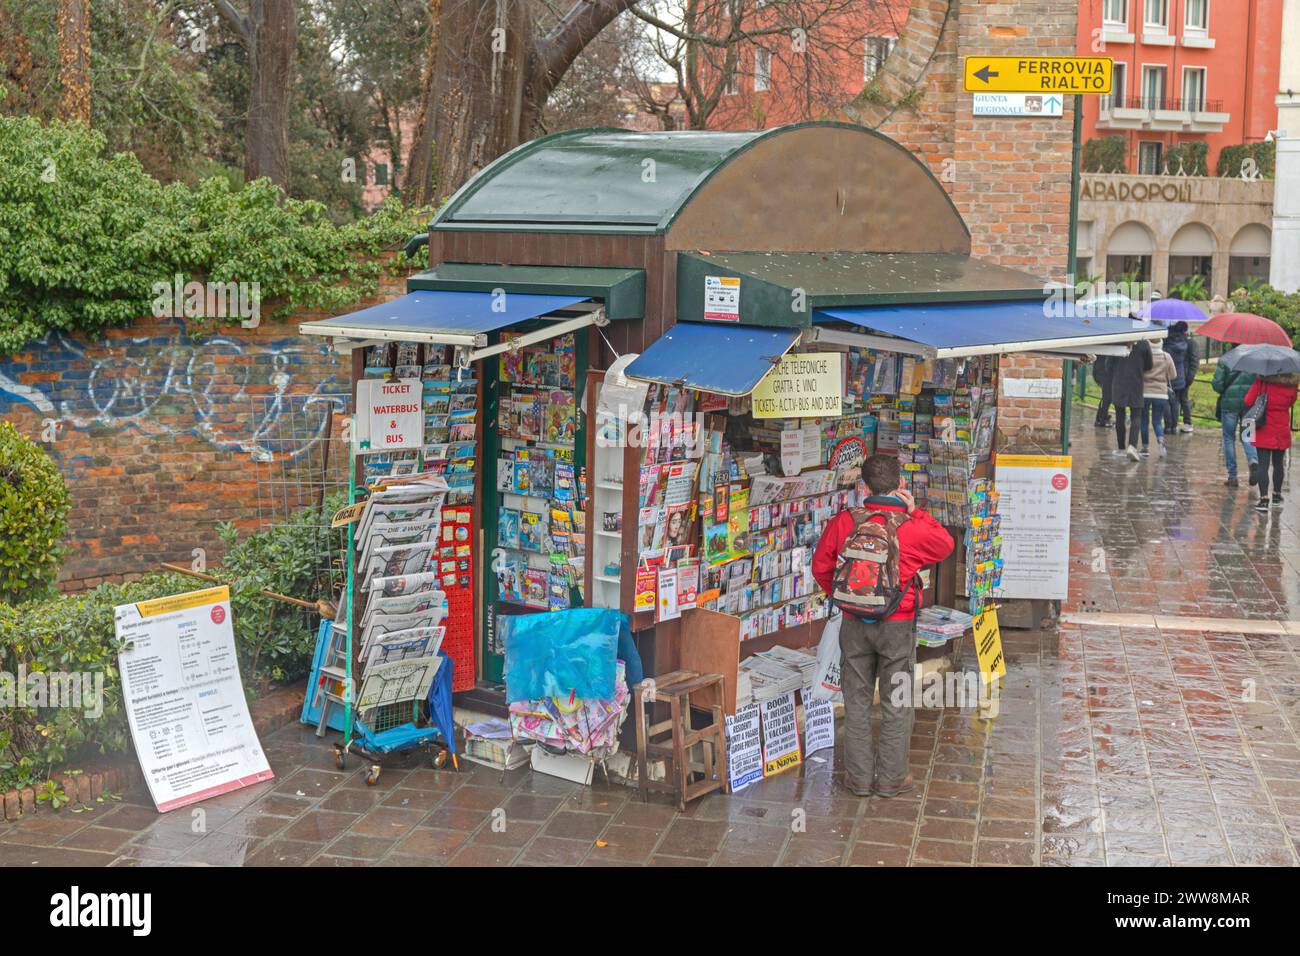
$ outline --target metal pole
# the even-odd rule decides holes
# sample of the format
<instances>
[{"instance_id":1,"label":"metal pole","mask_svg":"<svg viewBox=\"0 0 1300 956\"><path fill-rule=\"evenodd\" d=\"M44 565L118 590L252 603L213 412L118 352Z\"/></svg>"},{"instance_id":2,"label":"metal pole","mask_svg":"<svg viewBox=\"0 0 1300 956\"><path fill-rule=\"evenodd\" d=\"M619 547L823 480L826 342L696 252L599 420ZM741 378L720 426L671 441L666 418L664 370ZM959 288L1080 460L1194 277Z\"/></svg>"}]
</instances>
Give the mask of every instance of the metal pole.
<instances>
[{"instance_id":1,"label":"metal pole","mask_svg":"<svg viewBox=\"0 0 1300 956\"><path fill-rule=\"evenodd\" d=\"M1082 142L1082 113L1083 95L1074 95L1074 105L1070 197L1067 271L1073 297L1073 286L1076 281L1077 255L1078 207ZM1066 359L1062 371L1061 433L1062 454L1068 454L1070 446L1069 432L1071 423L1072 401L1071 391L1066 385L1073 376L1073 362Z\"/></svg>"}]
</instances>

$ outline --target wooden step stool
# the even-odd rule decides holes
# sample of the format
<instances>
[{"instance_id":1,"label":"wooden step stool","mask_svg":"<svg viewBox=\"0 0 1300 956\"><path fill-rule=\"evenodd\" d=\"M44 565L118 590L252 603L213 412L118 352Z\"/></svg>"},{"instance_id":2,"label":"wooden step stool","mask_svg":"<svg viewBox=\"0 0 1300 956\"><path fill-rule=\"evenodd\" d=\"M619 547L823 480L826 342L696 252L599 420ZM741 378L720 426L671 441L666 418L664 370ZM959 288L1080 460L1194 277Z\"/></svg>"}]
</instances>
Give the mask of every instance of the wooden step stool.
<instances>
[{"instance_id":1,"label":"wooden step stool","mask_svg":"<svg viewBox=\"0 0 1300 956\"><path fill-rule=\"evenodd\" d=\"M634 688L634 703L636 715L638 778L643 797L651 791L671 793L676 797L678 810L684 810L687 803L716 790L728 793L725 727L723 710L720 704L701 709L711 710L712 721L709 726L698 729L691 728L691 694L709 688L717 688L716 698L720 701L723 687L723 675L681 670L645 681ZM646 703L668 705L671 714L667 720L647 726ZM650 781L648 767L651 757L665 757L668 771L663 781ZM703 768L702 778L692 782L692 750L699 748L699 761ZM653 686L653 700L645 699Z\"/></svg>"}]
</instances>

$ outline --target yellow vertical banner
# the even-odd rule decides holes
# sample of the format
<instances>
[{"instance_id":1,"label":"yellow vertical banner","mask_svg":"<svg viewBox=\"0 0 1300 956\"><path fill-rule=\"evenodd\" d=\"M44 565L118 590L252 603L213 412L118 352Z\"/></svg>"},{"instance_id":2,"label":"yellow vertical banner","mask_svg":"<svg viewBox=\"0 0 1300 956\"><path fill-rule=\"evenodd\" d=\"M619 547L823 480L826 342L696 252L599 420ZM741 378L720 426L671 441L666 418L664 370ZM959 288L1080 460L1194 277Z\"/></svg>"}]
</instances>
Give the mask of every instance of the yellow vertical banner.
<instances>
[{"instance_id":1,"label":"yellow vertical banner","mask_svg":"<svg viewBox=\"0 0 1300 956\"><path fill-rule=\"evenodd\" d=\"M1000 631L995 605L989 605L974 620L974 636L982 683L986 685L1006 675L1005 661L1000 636Z\"/></svg>"}]
</instances>

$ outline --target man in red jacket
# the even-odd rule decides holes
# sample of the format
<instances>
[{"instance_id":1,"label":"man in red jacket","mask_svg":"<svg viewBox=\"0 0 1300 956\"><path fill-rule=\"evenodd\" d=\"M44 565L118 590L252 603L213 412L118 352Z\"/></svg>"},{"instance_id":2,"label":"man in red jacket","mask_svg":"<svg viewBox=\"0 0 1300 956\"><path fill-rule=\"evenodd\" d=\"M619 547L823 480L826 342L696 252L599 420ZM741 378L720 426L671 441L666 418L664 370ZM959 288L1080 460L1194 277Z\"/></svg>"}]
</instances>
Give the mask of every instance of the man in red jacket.
<instances>
[{"instance_id":1,"label":"man in red jacket","mask_svg":"<svg viewBox=\"0 0 1300 956\"><path fill-rule=\"evenodd\" d=\"M907 707L895 701L892 694L898 680L913 681L916 646L912 623L917 609L918 589L915 579L922 567L945 559L955 548L951 534L935 519L918 508L903 482L897 457L873 454L862 464L862 476L872 495L863 504L868 512L906 512L910 518L898 526L899 583L908 589L895 613L882 622L870 621L844 610L840 634L842 688L845 711L845 759L847 788L857 795L890 797L913 789L913 777L907 770L913 711L909 699ZM813 575L823 590L834 596L833 578L844 544L856 527L852 513L844 510L827 523L813 557ZM870 715L878 676L882 711L879 752L875 750Z\"/></svg>"}]
</instances>

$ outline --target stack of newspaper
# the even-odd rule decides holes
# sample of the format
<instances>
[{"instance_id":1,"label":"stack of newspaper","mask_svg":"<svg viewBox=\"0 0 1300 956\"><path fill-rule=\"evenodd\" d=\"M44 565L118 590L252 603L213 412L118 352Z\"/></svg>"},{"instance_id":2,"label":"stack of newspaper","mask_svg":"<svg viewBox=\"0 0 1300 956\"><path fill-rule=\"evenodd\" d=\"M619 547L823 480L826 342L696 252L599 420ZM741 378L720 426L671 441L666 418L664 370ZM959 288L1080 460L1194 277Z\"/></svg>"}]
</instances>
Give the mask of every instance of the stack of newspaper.
<instances>
[{"instance_id":1,"label":"stack of newspaper","mask_svg":"<svg viewBox=\"0 0 1300 956\"><path fill-rule=\"evenodd\" d=\"M361 683L356 705L359 712L378 706L426 698L440 663L438 653L445 631L443 621L447 613L447 598L440 586L439 557L442 511L449 487L441 477L423 476L374 491L367 502L355 536L355 565L361 605L353 609L353 649Z\"/></svg>"},{"instance_id":2,"label":"stack of newspaper","mask_svg":"<svg viewBox=\"0 0 1300 956\"><path fill-rule=\"evenodd\" d=\"M816 668L816 657L807 653L778 646L768 651L761 652L741 661L738 671L737 690L737 708L756 702L772 699L807 686L813 682Z\"/></svg>"},{"instance_id":3,"label":"stack of newspaper","mask_svg":"<svg viewBox=\"0 0 1300 956\"><path fill-rule=\"evenodd\" d=\"M973 623L973 617L961 611L941 606L924 607L916 616L917 643L929 647L943 646L951 640L962 635Z\"/></svg>"}]
</instances>

